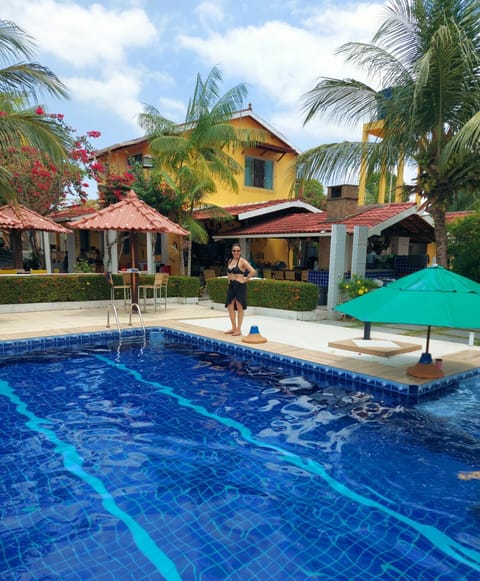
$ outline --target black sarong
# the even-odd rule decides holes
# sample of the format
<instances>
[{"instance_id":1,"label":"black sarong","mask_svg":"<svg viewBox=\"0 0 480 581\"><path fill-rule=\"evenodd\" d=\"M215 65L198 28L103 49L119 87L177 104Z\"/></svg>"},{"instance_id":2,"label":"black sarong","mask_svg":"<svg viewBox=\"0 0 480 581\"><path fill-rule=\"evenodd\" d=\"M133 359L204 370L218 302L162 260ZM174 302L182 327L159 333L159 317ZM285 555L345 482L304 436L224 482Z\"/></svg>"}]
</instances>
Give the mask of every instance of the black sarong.
<instances>
[{"instance_id":1,"label":"black sarong","mask_svg":"<svg viewBox=\"0 0 480 581\"><path fill-rule=\"evenodd\" d=\"M245 311L247 308L247 283L241 283L235 280L230 281L227 289L227 295L225 304L225 308L235 300L243 307Z\"/></svg>"}]
</instances>

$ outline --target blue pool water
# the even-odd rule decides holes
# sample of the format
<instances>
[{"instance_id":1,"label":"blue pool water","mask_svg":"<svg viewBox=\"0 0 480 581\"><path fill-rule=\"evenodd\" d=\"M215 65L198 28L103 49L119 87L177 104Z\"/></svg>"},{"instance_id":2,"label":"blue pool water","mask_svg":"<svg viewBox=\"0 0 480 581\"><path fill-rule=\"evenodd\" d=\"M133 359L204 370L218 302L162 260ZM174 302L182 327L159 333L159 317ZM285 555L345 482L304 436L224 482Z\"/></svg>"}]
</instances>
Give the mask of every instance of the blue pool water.
<instances>
[{"instance_id":1,"label":"blue pool water","mask_svg":"<svg viewBox=\"0 0 480 581\"><path fill-rule=\"evenodd\" d=\"M480 470L480 381L471 379L461 382L451 394L410 407L363 390L358 378L333 385L323 374L290 365L286 359L267 361L246 354L248 350L224 350L160 331L150 334L146 345L140 342L118 346L108 341L83 342L73 348L59 345L41 351L17 353L0 359L0 579L5 580L127 580L160 579L243 580L433 580L479 579L480 570L480 480L459 480L459 472Z\"/></svg>"}]
</instances>

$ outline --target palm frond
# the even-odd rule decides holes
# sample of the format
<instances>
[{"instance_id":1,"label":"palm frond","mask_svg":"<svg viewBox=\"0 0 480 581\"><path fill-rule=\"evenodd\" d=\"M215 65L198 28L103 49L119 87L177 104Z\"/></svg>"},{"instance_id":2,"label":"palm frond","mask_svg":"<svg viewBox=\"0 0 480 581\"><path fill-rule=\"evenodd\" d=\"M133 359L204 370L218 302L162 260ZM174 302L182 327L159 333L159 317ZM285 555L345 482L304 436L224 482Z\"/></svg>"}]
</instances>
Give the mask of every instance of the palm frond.
<instances>
[{"instance_id":1,"label":"palm frond","mask_svg":"<svg viewBox=\"0 0 480 581\"><path fill-rule=\"evenodd\" d=\"M28 110L9 113L0 117L0 148L5 149L12 147L17 148L28 145L37 149L47 154L54 161L58 163L62 163L66 160L71 143L71 138L60 125L51 118L36 114L34 111Z\"/></svg>"},{"instance_id":2,"label":"palm frond","mask_svg":"<svg viewBox=\"0 0 480 581\"><path fill-rule=\"evenodd\" d=\"M321 113L327 113L332 120L354 125L361 121L367 121L374 117L377 111L377 100L378 94L376 90L361 82L354 79L340 79L324 78L314 88L305 94L302 109L305 114L304 125Z\"/></svg>"},{"instance_id":3,"label":"palm frond","mask_svg":"<svg viewBox=\"0 0 480 581\"><path fill-rule=\"evenodd\" d=\"M56 97L67 98L69 94L67 88L53 72L48 68L36 63L18 63L13 65L0 69L0 91L6 93L14 93L20 90L22 94L29 95L32 100L37 100L43 95L51 95Z\"/></svg>"},{"instance_id":4,"label":"palm frond","mask_svg":"<svg viewBox=\"0 0 480 581\"><path fill-rule=\"evenodd\" d=\"M34 53L35 45L33 38L29 35L21 28L13 22L8 20L0 20L0 62L7 63L12 60L21 59L28 59L32 57Z\"/></svg>"},{"instance_id":5,"label":"palm frond","mask_svg":"<svg viewBox=\"0 0 480 581\"><path fill-rule=\"evenodd\" d=\"M334 182L338 179L343 180L357 177L362 157L366 153L366 146L360 142L340 142L342 143L320 145L305 152L297 158L298 177L305 180L322 178L323 182L330 180ZM369 144L367 148L371 150L375 145Z\"/></svg>"},{"instance_id":6,"label":"palm frond","mask_svg":"<svg viewBox=\"0 0 480 581\"><path fill-rule=\"evenodd\" d=\"M472 116L459 130L445 147L447 155L454 154L459 154L462 152L468 152L477 156L480 156L480 111Z\"/></svg>"},{"instance_id":7,"label":"palm frond","mask_svg":"<svg viewBox=\"0 0 480 581\"><path fill-rule=\"evenodd\" d=\"M208 243L209 239L208 233L201 223L197 221L190 215L185 215L182 226L190 232L190 236L192 241L200 244L204 244Z\"/></svg>"}]
</instances>

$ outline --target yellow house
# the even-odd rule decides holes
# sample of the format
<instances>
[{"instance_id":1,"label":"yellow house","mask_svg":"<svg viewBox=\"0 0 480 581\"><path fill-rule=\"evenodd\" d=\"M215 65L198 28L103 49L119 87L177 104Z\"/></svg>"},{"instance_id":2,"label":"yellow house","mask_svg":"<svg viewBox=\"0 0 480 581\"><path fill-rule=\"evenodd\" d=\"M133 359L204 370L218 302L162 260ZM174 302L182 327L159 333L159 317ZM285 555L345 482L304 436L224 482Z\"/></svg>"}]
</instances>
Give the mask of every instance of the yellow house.
<instances>
[{"instance_id":1,"label":"yellow house","mask_svg":"<svg viewBox=\"0 0 480 581\"><path fill-rule=\"evenodd\" d=\"M286 200L294 196L297 150L279 133L266 122L258 117L250 107L233 114L230 123L237 128L258 132L258 138L254 146L229 152L244 170L237 176L238 192L233 191L224 184L217 182L216 192L205 197L203 201L205 206L214 206L226 207L234 205L255 203L276 200ZM110 146L97 152L96 157L100 162L107 163L119 170L126 170L134 163L141 163L146 173L153 167L152 158L147 138L143 137ZM216 264L223 264L229 253L229 249L224 242L213 242L213 237L211 243L204 245L192 245L192 274L198 274L204 269ZM177 274L180 270L181 253L179 249L180 242L170 237L167 243L164 239L160 253L155 252L155 263L167 266L171 273ZM218 232L218 224L214 224L210 219L204 222L212 237ZM128 261L128 255L124 254L123 259ZM121 257L118 265L122 265Z\"/></svg>"}]
</instances>

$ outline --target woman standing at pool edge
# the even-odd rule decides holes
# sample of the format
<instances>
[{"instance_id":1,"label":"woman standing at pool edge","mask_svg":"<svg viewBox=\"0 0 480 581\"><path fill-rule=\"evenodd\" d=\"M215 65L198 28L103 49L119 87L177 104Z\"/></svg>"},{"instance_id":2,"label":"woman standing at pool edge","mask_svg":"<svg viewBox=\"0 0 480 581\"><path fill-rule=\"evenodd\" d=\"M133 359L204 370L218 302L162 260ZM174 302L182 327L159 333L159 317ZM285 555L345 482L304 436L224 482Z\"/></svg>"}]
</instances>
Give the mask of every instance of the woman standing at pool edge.
<instances>
[{"instance_id":1,"label":"woman standing at pool edge","mask_svg":"<svg viewBox=\"0 0 480 581\"><path fill-rule=\"evenodd\" d=\"M234 243L231 250L232 256L227 264L227 273L229 282L227 290L227 295L225 305L228 310L231 325L231 329L225 333L236 336L240 336L244 313L247 308L247 290L246 283L256 274L255 270L246 259L241 256L241 249L239 243Z\"/></svg>"}]
</instances>

